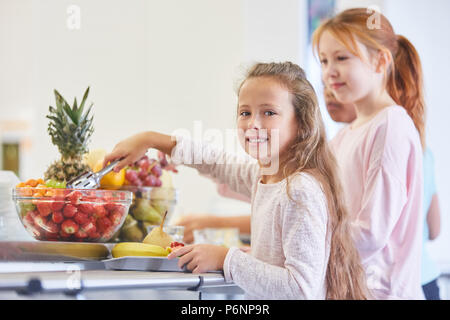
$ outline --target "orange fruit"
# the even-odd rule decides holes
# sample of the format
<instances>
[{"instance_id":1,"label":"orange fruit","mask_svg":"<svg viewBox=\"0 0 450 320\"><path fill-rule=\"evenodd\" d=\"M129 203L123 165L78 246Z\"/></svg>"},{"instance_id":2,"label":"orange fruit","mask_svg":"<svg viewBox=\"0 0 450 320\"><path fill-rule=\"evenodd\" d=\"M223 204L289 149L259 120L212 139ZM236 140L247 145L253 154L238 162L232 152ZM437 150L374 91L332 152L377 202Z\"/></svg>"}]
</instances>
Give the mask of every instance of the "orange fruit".
<instances>
[{"instance_id":1,"label":"orange fruit","mask_svg":"<svg viewBox=\"0 0 450 320\"><path fill-rule=\"evenodd\" d=\"M125 182L125 169L121 169L118 173L112 171L107 174L101 179L100 184L102 188L112 189L116 190L123 186ZM97 172L101 170L103 166L103 160L101 160L97 162L97 163L94 167L93 172Z\"/></svg>"},{"instance_id":2,"label":"orange fruit","mask_svg":"<svg viewBox=\"0 0 450 320\"><path fill-rule=\"evenodd\" d=\"M36 187L38 183L38 181L34 179L30 179L25 182L26 184L27 185L32 187Z\"/></svg>"},{"instance_id":3,"label":"orange fruit","mask_svg":"<svg viewBox=\"0 0 450 320\"><path fill-rule=\"evenodd\" d=\"M45 190L38 190L34 192L33 192L32 196L35 197L43 197L45 193Z\"/></svg>"}]
</instances>

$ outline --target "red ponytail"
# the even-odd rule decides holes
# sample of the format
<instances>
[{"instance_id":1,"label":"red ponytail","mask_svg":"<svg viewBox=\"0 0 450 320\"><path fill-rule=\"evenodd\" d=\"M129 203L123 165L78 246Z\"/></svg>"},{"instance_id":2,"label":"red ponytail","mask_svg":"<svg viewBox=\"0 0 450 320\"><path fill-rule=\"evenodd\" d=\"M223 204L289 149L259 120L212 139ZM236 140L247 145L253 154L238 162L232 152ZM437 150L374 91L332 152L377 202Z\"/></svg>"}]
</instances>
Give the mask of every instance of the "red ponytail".
<instances>
[{"instance_id":1,"label":"red ponytail","mask_svg":"<svg viewBox=\"0 0 450 320\"><path fill-rule=\"evenodd\" d=\"M418 53L415 48L409 40L403 36L398 36L398 49L394 57L394 69L391 73L388 80L387 87L389 93L394 100L405 108L412 119L420 135L423 148L425 148L425 108L423 84L423 76L421 63Z\"/></svg>"}]
</instances>

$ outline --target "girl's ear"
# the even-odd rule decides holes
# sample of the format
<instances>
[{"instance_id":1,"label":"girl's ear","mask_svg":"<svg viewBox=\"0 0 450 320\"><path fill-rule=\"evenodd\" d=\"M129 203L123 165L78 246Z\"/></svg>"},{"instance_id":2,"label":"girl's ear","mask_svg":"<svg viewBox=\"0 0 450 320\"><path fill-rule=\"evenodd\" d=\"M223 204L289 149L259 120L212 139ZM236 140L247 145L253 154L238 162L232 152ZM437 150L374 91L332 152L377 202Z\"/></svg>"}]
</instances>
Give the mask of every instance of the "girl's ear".
<instances>
[{"instance_id":1,"label":"girl's ear","mask_svg":"<svg viewBox=\"0 0 450 320\"><path fill-rule=\"evenodd\" d=\"M387 50L379 50L375 56L375 60L376 64L375 65L375 69L377 73L382 73L386 74L392 62L392 57L391 53Z\"/></svg>"}]
</instances>

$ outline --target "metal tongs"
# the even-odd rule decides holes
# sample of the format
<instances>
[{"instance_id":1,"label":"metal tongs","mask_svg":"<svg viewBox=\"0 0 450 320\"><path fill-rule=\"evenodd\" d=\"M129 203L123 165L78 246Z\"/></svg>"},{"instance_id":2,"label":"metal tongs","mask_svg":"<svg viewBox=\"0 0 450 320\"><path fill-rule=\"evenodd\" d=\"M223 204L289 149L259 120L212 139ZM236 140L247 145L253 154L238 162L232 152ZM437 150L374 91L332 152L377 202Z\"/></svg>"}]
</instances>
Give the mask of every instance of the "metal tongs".
<instances>
[{"instance_id":1,"label":"metal tongs","mask_svg":"<svg viewBox=\"0 0 450 320\"><path fill-rule=\"evenodd\" d=\"M100 187L100 181L102 177L111 171L120 161L125 158L121 158L114 161L101 170L96 173L89 171L82 174L70 180L67 184L67 188L74 189L96 189Z\"/></svg>"}]
</instances>

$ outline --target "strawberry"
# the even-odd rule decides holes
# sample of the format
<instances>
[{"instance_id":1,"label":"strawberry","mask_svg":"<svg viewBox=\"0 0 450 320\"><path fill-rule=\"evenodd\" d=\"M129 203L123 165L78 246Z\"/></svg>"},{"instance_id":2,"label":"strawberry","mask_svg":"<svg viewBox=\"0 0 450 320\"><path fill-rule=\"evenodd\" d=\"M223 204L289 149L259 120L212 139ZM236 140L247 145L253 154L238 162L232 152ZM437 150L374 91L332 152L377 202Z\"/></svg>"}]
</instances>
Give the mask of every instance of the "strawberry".
<instances>
[{"instance_id":1,"label":"strawberry","mask_svg":"<svg viewBox=\"0 0 450 320\"><path fill-rule=\"evenodd\" d=\"M28 229L31 233L34 238L40 240L44 240L44 231L42 230L37 229L37 228L32 227Z\"/></svg>"},{"instance_id":2,"label":"strawberry","mask_svg":"<svg viewBox=\"0 0 450 320\"><path fill-rule=\"evenodd\" d=\"M60 211L55 211L54 213L53 211L52 217L52 221L59 224L60 223L64 220L64 217L62 212Z\"/></svg>"},{"instance_id":3,"label":"strawberry","mask_svg":"<svg viewBox=\"0 0 450 320\"><path fill-rule=\"evenodd\" d=\"M94 223L90 221L86 223L81 226L81 228L85 231L90 235L91 233L95 233L96 232L96 228L95 223Z\"/></svg>"},{"instance_id":4,"label":"strawberry","mask_svg":"<svg viewBox=\"0 0 450 320\"><path fill-rule=\"evenodd\" d=\"M64 206L64 202L62 201L54 201L51 203L51 207L52 211L62 211L62 210Z\"/></svg>"},{"instance_id":5,"label":"strawberry","mask_svg":"<svg viewBox=\"0 0 450 320\"><path fill-rule=\"evenodd\" d=\"M171 243L170 246L172 248L179 247L183 247L184 245L183 243L177 242L175 241Z\"/></svg>"},{"instance_id":6,"label":"strawberry","mask_svg":"<svg viewBox=\"0 0 450 320\"><path fill-rule=\"evenodd\" d=\"M90 216L88 220L94 224L94 226L95 224L96 226L97 218L92 215L93 216Z\"/></svg>"},{"instance_id":7,"label":"strawberry","mask_svg":"<svg viewBox=\"0 0 450 320\"><path fill-rule=\"evenodd\" d=\"M98 219L97 218L96 226L97 224L97 228L100 233L103 233L113 225L111 221L111 220L106 217L102 217Z\"/></svg>"},{"instance_id":8,"label":"strawberry","mask_svg":"<svg viewBox=\"0 0 450 320\"><path fill-rule=\"evenodd\" d=\"M116 205L115 209L112 211L117 212L118 212L122 215L126 214L127 212L126 207L123 205Z\"/></svg>"},{"instance_id":9,"label":"strawberry","mask_svg":"<svg viewBox=\"0 0 450 320\"><path fill-rule=\"evenodd\" d=\"M34 225L41 228L45 230L46 222L47 222L46 218L40 215L36 215L34 218Z\"/></svg>"},{"instance_id":10,"label":"strawberry","mask_svg":"<svg viewBox=\"0 0 450 320\"><path fill-rule=\"evenodd\" d=\"M36 206L39 213L42 217L46 217L51 214L52 210L51 208L51 204L48 202L44 202L40 201L36 203Z\"/></svg>"},{"instance_id":11,"label":"strawberry","mask_svg":"<svg viewBox=\"0 0 450 320\"><path fill-rule=\"evenodd\" d=\"M80 229L76 232L75 232L74 236L78 239L84 239L88 237L88 233L84 230L82 229Z\"/></svg>"},{"instance_id":12,"label":"strawberry","mask_svg":"<svg viewBox=\"0 0 450 320\"><path fill-rule=\"evenodd\" d=\"M70 203L75 204L75 205L79 204L81 199L83 196L83 194L79 191L73 191L67 195L66 198L66 199L70 201Z\"/></svg>"},{"instance_id":13,"label":"strawberry","mask_svg":"<svg viewBox=\"0 0 450 320\"><path fill-rule=\"evenodd\" d=\"M104 204L105 209L110 212L114 211L116 209L117 205L115 203L112 202Z\"/></svg>"},{"instance_id":14,"label":"strawberry","mask_svg":"<svg viewBox=\"0 0 450 320\"><path fill-rule=\"evenodd\" d=\"M79 230L79 226L74 220L70 219L66 219L61 225L61 229L67 234L73 234L75 233Z\"/></svg>"},{"instance_id":15,"label":"strawberry","mask_svg":"<svg viewBox=\"0 0 450 320\"><path fill-rule=\"evenodd\" d=\"M116 226L120 224L122 220L123 215L122 214L120 211L115 211L110 215L110 219L113 225Z\"/></svg>"},{"instance_id":16,"label":"strawberry","mask_svg":"<svg viewBox=\"0 0 450 320\"><path fill-rule=\"evenodd\" d=\"M95 232L88 233L90 239L95 240L100 238L100 233L95 231Z\"/></svg>"},{"instance_id":17,"label":"strawberry","mask_svg":"<svg viewBox=\"0 0 450 320\"><path fill-rule=\"evenodd\" d=\"M39 214L35 211L28 211L24 218L24 223L25 221L26 225L33 226L34 224L34 218Z\"/></svg>"},{"instance_id":18,"label":"strawberry","mask_svg":"<svg viewBox=\"0 0 450 320\"><path fill-rule=\"evenodd\" d=\"M88 216L87 214L80 211L76 212L76 213L74 217L75 222L76 222L80 225L82 225L88 222L89 220Z\"/></svg>"},{"instance_id":19,"label":"strawberry","mask_svg":"<svg viewBox=\"0 0 450 320\"><path fill-rule=\"evenodd\" d=\"M87 214L91 214L95 211L94 210L93 204L89 203L80 203L77 208L78 208L78 210L83 212Z\"/></svg>"},{"instance_id":20,"label":"strawberry","mask_svg":"<svg viewBox=\"0 0 450 320\"><path fill-rule=\"evenodd\" d=\"M104 206L105 205L100 204L96 204L95 206L94 204L94 216L98 217L96 218L101 218L106 216L107 215L107 211Z\"/></svg>"},{"instance_id":21,"label":"strawberry","mask_svg":"<svg viewBox=\"0 0 450 320\"><path fill-rule=\"evenodd\" d=\"M53 234L57 234L59 231L59 225L54 222L53 221L49 219L46 224L45 229L48 233Z\"/></svg>"},{"instance_id":22,"label":"strawberry","mask_svg":"<svg viewBox=\"0 0 450 320\"><path fill-rule=\"evenodd\" d=\"M60 237L64 240L68 240L71 236L71 234L66 233L62 228L59 233Z\"/></svg>"},{"instance_id":23,"label":"strawberry","mask_svg":"<svg viewBox=\"0 0 450 320\"><path fill-rule=\"evenodd\" d=\"M67 204L64 208L63 211L63 215L68 218L70 218L74 217L77 212L77 207L75 205L71 204Z\"/></svg>"},{"instance_id":24,"label":"strawberry","mask_svg":"<svg viewBox=\"0 0 450 320\"><path fill-rule=\"evenodd\" d=\"M105 241L108 239L112 239L111 238L114 234L115 228L116 227L112 226L103 231L102 238L106 240Z\"/></svg>"}]
</instances>

